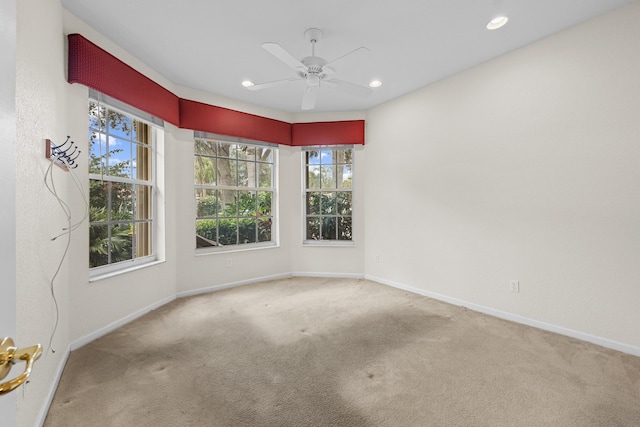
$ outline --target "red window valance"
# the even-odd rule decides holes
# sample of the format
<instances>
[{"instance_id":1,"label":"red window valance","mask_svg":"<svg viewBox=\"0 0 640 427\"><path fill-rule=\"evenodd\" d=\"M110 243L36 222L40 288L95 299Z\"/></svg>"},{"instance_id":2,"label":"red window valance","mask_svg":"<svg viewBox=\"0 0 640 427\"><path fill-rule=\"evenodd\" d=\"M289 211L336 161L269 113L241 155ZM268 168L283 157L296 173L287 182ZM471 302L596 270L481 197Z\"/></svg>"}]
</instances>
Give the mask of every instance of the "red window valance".
<instances>
[{"instance_id":1,"label":"red window valance","mask_svg":"<svg viewBox=\"0 0 640 427\"><path fill-rule=\"evenodd\" d=\"M68 39L69 43L68 66L68 82L82 84L182 128L253 140L296 146L364 144L364 120L308 123L288 123L251 114L180 98L168 90L88 40L79 34L69 34Z\"/></svg>"}]
</instances>

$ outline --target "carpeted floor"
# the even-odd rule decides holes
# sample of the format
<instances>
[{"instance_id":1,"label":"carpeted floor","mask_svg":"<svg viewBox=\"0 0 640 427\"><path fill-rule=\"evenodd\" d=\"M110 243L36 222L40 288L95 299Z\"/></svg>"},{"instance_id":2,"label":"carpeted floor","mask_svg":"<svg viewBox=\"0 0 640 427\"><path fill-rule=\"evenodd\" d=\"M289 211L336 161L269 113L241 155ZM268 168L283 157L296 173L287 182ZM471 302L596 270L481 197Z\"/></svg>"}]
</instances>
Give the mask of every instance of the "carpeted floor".
<instances>
[{"instance_id":1,"label":"carpeted floor","mask_svg":"<svg viewBox=\"0 0 640 427\"><path fill-rule=\"evenodd\" d=\"M76 426L478 426L640 426L640 358L474 312L364 280L304 278L293 278L245 286L175 301L71 353L44 426Z\"/></svg>"}]
</instances>

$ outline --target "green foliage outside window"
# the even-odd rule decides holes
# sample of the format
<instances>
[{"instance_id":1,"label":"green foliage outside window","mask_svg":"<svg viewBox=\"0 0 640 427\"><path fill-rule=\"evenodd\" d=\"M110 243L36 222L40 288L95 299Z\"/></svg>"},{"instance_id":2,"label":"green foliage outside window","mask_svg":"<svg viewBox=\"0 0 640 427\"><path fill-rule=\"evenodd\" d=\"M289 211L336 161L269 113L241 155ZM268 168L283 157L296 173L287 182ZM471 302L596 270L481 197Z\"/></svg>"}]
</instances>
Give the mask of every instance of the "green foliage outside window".
<instances>
[{"instance_id":1,"label":"green foliage outside window","mask_svg":"<svg viewBox=\"0 0 640 427\"><path fill-rule=\"evenodd\" d=\"M196 212L196 247L239 245L273 241L273 215L272 210L274 187L273 180L274 154L273 149L268 147L196 139L194 146L195 157L194 161Z\"/></svg>"}]
</instances>

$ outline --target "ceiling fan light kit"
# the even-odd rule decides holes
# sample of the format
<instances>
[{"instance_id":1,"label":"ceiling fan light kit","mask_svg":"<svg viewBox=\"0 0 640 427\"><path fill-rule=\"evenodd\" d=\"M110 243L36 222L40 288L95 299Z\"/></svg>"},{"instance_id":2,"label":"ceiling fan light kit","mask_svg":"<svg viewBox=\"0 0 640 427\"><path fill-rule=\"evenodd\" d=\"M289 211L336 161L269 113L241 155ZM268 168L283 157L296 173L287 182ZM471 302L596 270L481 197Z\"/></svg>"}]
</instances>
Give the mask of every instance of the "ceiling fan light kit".
<instances>
[{"instance_id":1,"label":"ceiling fan light kit","mask_svg":"<svg viewBox=\"0 0 640 427\"><path fill-rule=\"evenodd\" d=\"M322 31L316 28L310 28L304 32L305 37L311 44L311 55L298 60L277 43L267 42L260 45L267 51L293 69L297 77L246 86L249 90L255 91L283 85L301 80L305 81L307 85L303 93L301 110L310 110L315 108L318 90L325 85L335 89L355 96L368 97L372 91L370 87L361 86L357 84L334 78L333 75L338 73L342 65L362 58L370 53L366 47L360 47L330 62L321 57L315 55L315 44L322 39Z\"/></svg>"}]
</instances>

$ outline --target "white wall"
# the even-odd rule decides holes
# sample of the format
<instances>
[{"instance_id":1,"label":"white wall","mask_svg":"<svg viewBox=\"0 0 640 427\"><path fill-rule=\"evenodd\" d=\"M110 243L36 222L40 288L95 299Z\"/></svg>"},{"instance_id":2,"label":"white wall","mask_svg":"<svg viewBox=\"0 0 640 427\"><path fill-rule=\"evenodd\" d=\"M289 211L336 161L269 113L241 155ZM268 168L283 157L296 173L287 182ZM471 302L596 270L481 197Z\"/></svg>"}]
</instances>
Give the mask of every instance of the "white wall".
<instances>
[{"instance_id":1,"label":"white wall","mask_svg":"<svg viewBox=\"0 0 640 427\"><path fill-rule=\"evenodd\" d=\"M640 3L636 3L513 52L369 111L367 117L366 269L367 277L410 287L622 343L640 353L640 289L638 285L640 242L640 118L640 49ZM521 293L511 293L508 288L510 279L520 280Z\"/></svg>"},{"instance_id":2,"label":"white wall","mask_svg":"<svg viewBox=\"0 0 640 427\"><path fill-rule=\"evenodd\" d=\"M0 158L0 216L0 239L3 243L0 247L0 269L3 275L0 284L0 339L7 337L16 337L16 313L15 309L16 293L15 249L16 237L15 229L16 213L14 208L15 202L15 153L16 131L15 94L15 70L16 62L15 58L16 40L16 4L14 0L0 2L0 20L3 24L0 28L0 55L3 59L0 63L0 145L2 154ZM14 427L16 423L16 393L0 397L0 418L6 427Z\"/></svg>"},{"instance_id":3,"label":"white wall","mask_svg":"<svg viewBox=\"0 0 640 427\"><path fill-rule=\"evenodd\" d=\"M55 320L55 307L51 296L50 283L65 246L65 239L50 240L66 226L66 217L55 199L45 188L44 179L49 162L44 157L44 139L48 138L61 143L67 135L64 60L64 42L61 25L61 8L57 3L40 0L24 0L17 3L16 86L16 210L16 299L17 345L42 344L44 351L34 368L29 384L17 393L18 403L17 425L33 426L51 386L51 379L60 365L68 344L68 283L70 279L68 264L64 264L54 285L60 309L58 328L52 342L55 355L48 346ZM75 213L81 211L81 207L70 199L70 179L58 168L54 168L54 181L61 197L70 202Z\"/></svg>"}]
</instances>

